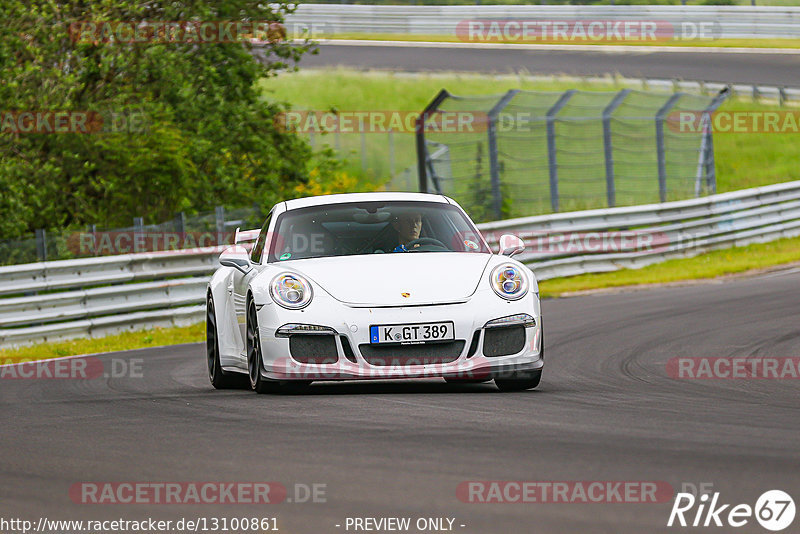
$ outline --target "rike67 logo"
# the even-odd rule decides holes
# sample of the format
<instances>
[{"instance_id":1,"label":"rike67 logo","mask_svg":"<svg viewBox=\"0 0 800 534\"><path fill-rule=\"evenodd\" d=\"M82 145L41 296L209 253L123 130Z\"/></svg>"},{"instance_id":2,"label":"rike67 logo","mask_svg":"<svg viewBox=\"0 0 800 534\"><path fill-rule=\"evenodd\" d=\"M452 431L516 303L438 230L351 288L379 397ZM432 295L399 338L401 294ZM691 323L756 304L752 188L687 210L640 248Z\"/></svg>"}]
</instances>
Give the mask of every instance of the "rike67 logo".
<instances>
[{"instance_id":1,"label":"rike67 logo","mask_svg":"<svg viewBox=\"0 0 800 534\"><path fill-rule=\"evenodd\" d=\"M667 526L696 527L720 527L724 526L738 528L747 525L754 519L764 528L771 531L782 531L791 525L795 517L795 504L791 496L780 490L771 490L762 494L757 500L754 507L747 504L740 504L734 505L721 503L719 492L715 492L710 496L704 493L698 497L691 493L677 493L668 521Z\"/></svg>"}]
</instances>

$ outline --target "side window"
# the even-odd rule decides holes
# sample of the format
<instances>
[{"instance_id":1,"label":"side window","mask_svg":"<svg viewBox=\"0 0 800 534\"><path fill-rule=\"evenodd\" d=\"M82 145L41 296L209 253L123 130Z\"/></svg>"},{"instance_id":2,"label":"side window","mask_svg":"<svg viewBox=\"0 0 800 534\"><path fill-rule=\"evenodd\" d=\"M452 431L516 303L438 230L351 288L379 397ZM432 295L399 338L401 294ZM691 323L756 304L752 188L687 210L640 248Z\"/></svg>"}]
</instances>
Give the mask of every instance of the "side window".
<instances>
[{"instance_id":1,"label":"side window","mask_svg":"<svg viewBox=\"0 0 800 534\"><path fill-rule=\"evenodd\" d=\"M269 227L272 215L271 211L259 233L259 235L255 245L252 250L251 255L251 261L254 263L261 263L262 257L266 242Z\"/></svg>"}]
</instances>

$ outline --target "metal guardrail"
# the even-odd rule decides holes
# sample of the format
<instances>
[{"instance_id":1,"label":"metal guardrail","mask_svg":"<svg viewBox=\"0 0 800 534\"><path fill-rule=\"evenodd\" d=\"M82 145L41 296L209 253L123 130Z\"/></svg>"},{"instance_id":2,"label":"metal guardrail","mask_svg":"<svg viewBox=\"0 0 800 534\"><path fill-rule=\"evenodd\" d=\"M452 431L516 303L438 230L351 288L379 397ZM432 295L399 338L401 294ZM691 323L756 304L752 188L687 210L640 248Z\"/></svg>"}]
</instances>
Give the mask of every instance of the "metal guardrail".
<instances>
[{"instance_id":1,"label":"metal guardrail","mask_svg":"<svg viewBox=\"0 0 800 534\"><path fill-rule=\"evenodd\" d=\"M177 251L133 254L74 260L67 260L0 267L0 295L7 297L0 299L0 346L9 346L39 341L52 341L77 337L100 336L141 327L186 325L201 321L204 317L204 297L209 275L218 267L218 256L225 247L211 247L198 251Z\"/></svg>"},{"instance_id":2,"label":"metal guardrail","mask_svg":"<svg viewBox=\"0 0 800 534\"><path fill-rule=\"evenodd\" d=\"M527 251L516 257L532 268L540 280L578 274L640 267L673 258L691 256L709 250L800 235L800 180L695 199L650 205L593 210L513 219L478 225L493 247L502 233L514 233L526 239ZM223 247L193 252L148 253L0 267L0 314L0 347L43 341L103 335L139 327L167 326L196 323L203 320L205 289L208 277L218 266L218 255ZM586 242L598 243L607 240L608 246L588 247ZM575 249L570 246L573 242L582 243Z\"/></svg>"},{"instance_id":3,"label":"metal guardrail","mask_svg":"<svg viewBox=\"0 0 800 534\"><path fill-rule=\"evenodd\" d=\"M527 250L517 258L533 269L539 280L582 274L612 271L624 268L638 268L675 258L693 256L713 249L744 245L800 235L800 181L796 181L676 202L576 212L514 219L479 225L492 246L502 233L514 233L526 240ZM594 250L589 250L588 241L594 249L598 238L607 240Z\"/></svg>"},{"instance_id":4,"label":"metal guardrail","mask_svg":"<svg viewBox=\"0 0 800 534\"><path fill-rule=\"evenodd\" d=\"M578 5L548 5L412 6L360 5L300 4L297 11L285 19L290 28L307 28L311 38L317 39L339 35L369 34L458 35L459 23L472 20L586 21L656 21L680 30L687 23L685 36L701 28L714 39L738 38L753 39L800 38L800 7L768 6L671 6L649 5L600 6Z\"/></svg>"}]
</instances>

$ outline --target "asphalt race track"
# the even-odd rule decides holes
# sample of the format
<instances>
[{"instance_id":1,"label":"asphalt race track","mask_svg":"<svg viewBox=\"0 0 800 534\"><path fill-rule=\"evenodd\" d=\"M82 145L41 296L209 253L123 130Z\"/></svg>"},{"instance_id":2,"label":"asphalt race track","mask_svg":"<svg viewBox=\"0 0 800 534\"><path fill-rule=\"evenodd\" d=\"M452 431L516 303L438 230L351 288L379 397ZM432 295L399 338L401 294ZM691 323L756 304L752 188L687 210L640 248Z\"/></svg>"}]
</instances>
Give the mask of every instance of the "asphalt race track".
<instances>
[{"instance_id":1,"label":"asphalt race track","mask_svg":"<svg viewBox=\"0 0 800 534\"><path fill-rule=\"evenodd\" d=\"M326 43L320 46L318 55L305 55L300 63L302 67L346 66L361 69L384 69L408 71L457 71L499 73L526 71L531 74L599 75L618 73L628 77L663 78L707 81L714 82L796 86L800 85L800 54L768 53L696 52L659 52L642 47L626 52L551 50L531 50L515 49L510 45L507 49L487 48L458 48L389 46L381 45L339 45Z\"/></svg>"},{"instance_id":2,"label":"asphalt race track","mask_svg":"<svg viewBox=\"0 0 800 534\"><path fill-rule=\"evenodd\" d=\"M218 392L208 386L202 345L132 351L102 358L142 359L142 377L89 380L0 380L0 479L0 516L32 519L125 519L197 517L277 517L281 533L343 533L345 517L454 517L457 533L559 532L643 533L697 530L666 527L672 501L659 504L469 504L456 499L457 484L470 480L584 481L666 481L678 492L682 483L712 482L723 503L754 503L765 490L780 489L800 498L800 380L679 380L666 376L665 363L675 356L800 356L800 272L793 270L720 283L543 301L547 364L541 387L529 392L500 394L492 384L450 385L438 381L313 384L305 395L267 396L244 391ZM98 505L72 503L68 494L71 485L86 481L279 481L292 491L295 484L326 484L326 502L265 505ZM765 532L754 520L736 532Z\"/></svg>"}]
</instances>

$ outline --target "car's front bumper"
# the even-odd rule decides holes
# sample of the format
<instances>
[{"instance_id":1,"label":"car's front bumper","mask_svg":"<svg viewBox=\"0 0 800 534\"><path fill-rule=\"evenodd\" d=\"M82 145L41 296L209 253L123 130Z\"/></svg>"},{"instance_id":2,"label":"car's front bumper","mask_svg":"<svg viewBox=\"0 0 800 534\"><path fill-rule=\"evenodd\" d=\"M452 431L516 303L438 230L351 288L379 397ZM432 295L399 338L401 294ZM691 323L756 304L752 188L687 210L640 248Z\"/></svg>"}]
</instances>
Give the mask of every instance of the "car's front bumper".
<instances>
[{"instance_id":1,"label":"car's front bumper","mask_svg":"<svg viewBox=\"0 0 800 534\"><path fill-rule=\"evenodd\" d=\"M496 296L491 289L478 290L467 302L437 305L398 307L353 307L340 302L325 294L318 294L308 307L302 310L287 310L272 302L261 306L258 312L264 365L261 373L264 378L276 380L351 380L443 377L457 379L486 379L521 371L534 371L543 368L541 313L538 296L532 292L519 301L509 302ZM452 320L455 330L455 342L449 347L393 345L374 348L369 339L370 326L377 325L440 322ZM286 324L303 324L329 328L330 342L327 363L304 363L293 357L289 338L277 331ZM493 320L518 314L526 314L534 318L536 324L524 326L524 343L519 328L516 333L520 348L509 354L495 356L487 355L486 324ZM434 356L449 351L448 357Z\"/></svg>"}]
</instances>

